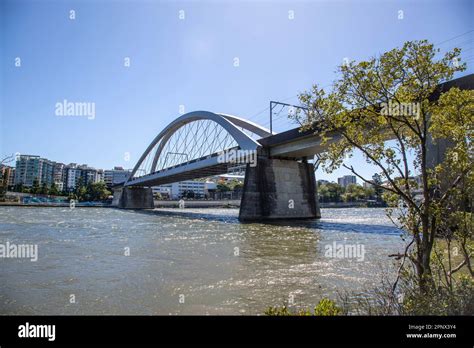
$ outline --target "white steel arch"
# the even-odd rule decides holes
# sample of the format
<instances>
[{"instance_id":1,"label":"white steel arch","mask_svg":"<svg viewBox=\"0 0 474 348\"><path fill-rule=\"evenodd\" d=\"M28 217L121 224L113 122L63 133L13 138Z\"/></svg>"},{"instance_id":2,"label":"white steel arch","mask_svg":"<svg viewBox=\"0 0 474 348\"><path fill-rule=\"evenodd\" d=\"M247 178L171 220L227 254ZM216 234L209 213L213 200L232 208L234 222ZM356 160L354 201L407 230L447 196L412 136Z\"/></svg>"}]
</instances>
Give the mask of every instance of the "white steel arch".
<instances>
[{"instance_id":1,"label":"white steel arch","mask_svg":"<svg viewBox=\"0 0 474 348\"><path fill-rule=\"evenodd\" d=\"M242 128L261 137L266 137L272 135L269 130L257 124L236 116L225 114L215 113L207 111L195 111L183 115L179 117L167 126L156 136L140 158L125 183L131 180L144 160L161 140L156 152L152 164L152 171L156 170L156 165L163 149L167 142L175 132L186 124L200 120L210 120L215 122L224 128L234 139L242 150L256 150L260 144L239 128Z\"/></svg>"}]
</instances>

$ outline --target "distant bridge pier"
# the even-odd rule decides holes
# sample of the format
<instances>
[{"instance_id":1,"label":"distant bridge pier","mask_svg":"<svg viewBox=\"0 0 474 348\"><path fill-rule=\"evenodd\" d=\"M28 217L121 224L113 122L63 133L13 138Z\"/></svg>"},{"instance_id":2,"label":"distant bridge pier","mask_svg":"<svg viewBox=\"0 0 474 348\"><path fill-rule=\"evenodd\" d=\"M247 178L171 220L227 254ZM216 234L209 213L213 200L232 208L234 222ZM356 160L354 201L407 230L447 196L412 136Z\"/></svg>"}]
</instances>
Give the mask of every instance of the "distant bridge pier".
<instances>
[{"instance_id":1,"label":"distant bridge pier","mask_svg":"<svg viewBox=\"0 0 474 348\"><path fill-rule=\"evenodd\" d=\"M313 219L321 217L320 207L317 197L317 189L313 164L286 159L275 159L259 155L256 166L247 165L239 216L239 221L255 221L285 219Z\"/></svg>"},{"instance_id":2,"label":"distant bridge pier","mask_svg":"<svg viewBox=\"0 0 474 348\"><path fill-rule=\"evenodd\" d=\"M112 205L116 206L120 208L129 209L153 209L154 207L153 193L151 187L138 187L130 186L128 187L120 187L114 188L114 195Z\"/></svg>"}]
</instances>

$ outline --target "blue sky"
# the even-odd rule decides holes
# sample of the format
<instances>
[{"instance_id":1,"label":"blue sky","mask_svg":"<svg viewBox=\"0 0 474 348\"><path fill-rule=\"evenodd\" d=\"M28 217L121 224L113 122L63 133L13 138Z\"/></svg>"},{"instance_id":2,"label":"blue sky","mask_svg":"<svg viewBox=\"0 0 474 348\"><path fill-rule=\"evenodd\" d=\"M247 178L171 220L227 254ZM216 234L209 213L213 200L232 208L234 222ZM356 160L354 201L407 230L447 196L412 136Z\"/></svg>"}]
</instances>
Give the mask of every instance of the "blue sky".
<instances>
[{"instance_id":1,"label":"blue sky","mask_svg":"<svg viewBox=\"0 0 474 348\"><path fill-rule=\"evenodd\" d=\"M157 133L179 115L179 106L184 105L186 111L205 110L234 114L268 126L268 100L276 100L297 103L297 94L317 83L325 86L335 78L335 70L345 57L356 60L365 59L414 39L427 39L439 45L443 52L457 45L467 50L464 56L470 64L474 63L473 32L461 35L472 30L473 1L444 1L222 1L44 1L2 0L0 4L0 62L1 66L0 155L4 156L12 153L37 154L55 161L85 163L98 168L110 168L117 165L131 168ZM59 117L55 115L55 104L64 100L96 103L96 115L93 120L83 117ZM359 155L349 161L366 175L373 171ZM283 117L276 122L276 131L295 127ZM347 172L342 169L330 175L319 173L318 178L333 180ZM130 67L124 67L125 56L130 58ZM70 20L70 10L75 10L76 19ZM21 60L21 67L14 66L18 56ZM234 66L234 57L239 57L239 67ZM184 10L185 20L179 18L180 10ZM294 19L289 19L289 11L294 11ZM399 19L399 10L403 11L403 19ZM130 153L130 160L126 161L126 153Z\"/></svg>"}]
</instances>

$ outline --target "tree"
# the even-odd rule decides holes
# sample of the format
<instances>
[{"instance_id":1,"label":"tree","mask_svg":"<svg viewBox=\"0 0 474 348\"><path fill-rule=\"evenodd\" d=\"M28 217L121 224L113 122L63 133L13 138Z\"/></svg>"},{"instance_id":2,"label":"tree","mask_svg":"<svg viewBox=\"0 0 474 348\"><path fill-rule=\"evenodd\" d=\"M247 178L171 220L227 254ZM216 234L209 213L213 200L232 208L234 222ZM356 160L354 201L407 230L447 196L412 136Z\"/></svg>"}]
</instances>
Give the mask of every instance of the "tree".
<instances>
[{"instance_id":1,"label":"tree","mask_svg":"<svg viewBox=\"0 0 474 348\"><path fill-rule=\"evenodd\" d=\"M325 203L330 202L341 202L342 200L342 195L345 191L343 187L336 183L330 182L332 183L318 183L318 196L320 197L321 201Z\"/></svg>"},{"instance_id":2,"label":"tree","mask_svg":"<svg viewBox=\"0 0 474 348\"><path fill-rule=\"evenodd\" d=\"M0 200L4 200L5 198L6 193L8 189L8 171L6 170L1 172L0 173ZM2 169L6 163L11 163L14 159L14 155L10 155L5 157L0 160L0 169Z\"/></svg>"},{"instance_id":3,"label":"tree","mask_svg":"<svg viewBox=\"0 0 474 348\"><path fill-rule=\"evenodd\" d=\"M320 201L324 203L329 202L329 190L326 184L320 184L318 181L317 191L318 189L318 195L320 199Z\"/></svg>"},{"instance_id":4,"label":"tree","mask_svg":"<svg viewBox=\"0 0 474 348\"><path fill-rule=\"evenodd\" d=\"M455 49L440 58L435 58L439 51L431 44L423 40L407 42L401 47L365 61L348 63L339 67L339 77L328 94L316 85L310 91L300 94L300 100L309 110L306 114L296 113L293 117L301 124L303 129L312 129L318 132L329 151L319 156L324 169L330 172L342 166L365 182L371 182L355 169L342 161L356 150L363 154L367 162L377 167L386 185L373 181L373 185L384 192L392 208L389 212L391 219L408 233L409 238L404 252L392 255L401 261L400 271L393 285L394 292L402 270L409 272L411 268L405 266L405 259L409 260L415 270L416 285L421 294L428 294L430 287L441 286L450 280L439 279L435 282L432 260L435 256L434 246L439 236L448 235L464 253L463 261L456 265L449 265L446 274L453 274L466 266L473 277L470 261L471 253L467 244L472 239L472 225L466 223L471 215L460 203L467 200L464 207L473 205L461 192L472 192L473 176L472 169L473 135L473 92L452 88L446 91L439 88L441 83L452 79L454 73L465 70L466 64L460 64L460 49ZM434 163L429 151L431 142L451 145L441 163ZM415 190L419 190L423 198L421 202L415 199ZM420 186L413 178L414 173L420 175ZM335 143L330 140L337 136L341 137ZM441 264L450 264L444 258ZM415 159L410 163L411 154ZM398 205L407 208L397 209Z\"/></svg>"},{"instance_id":5,"label":"tree","mask_svg":"<svg viewBox=\"0 0 474 348\"><path fill-rule=\"evenodd\" d=\"M57 187L55 182L54 181L51 185L50 189L49 190L49 194L52 195L56 196L60 195L60 193Z\"/></svg>"},{"instance_id":6,"label":"tree","mask_svg":"<svg viewBox=\"0 0 474 348\"><path fill-rule=\"evenodd\" d=\"M195 198L195 192L192 190L184 190L182 194L182 197L185 198L191 199Z\"/></svg>"},{"instance_id":7,"label":"tree","mask_svg":"<svg viewBox=\"0 0 474 348\"><path fill-rule=\"evenodd\" d=\"M221 181L216 185L217 191L224 192L231 191L232 189L228 183L224 181Z\"/></svg>"},{"instance_id":8,"label":"tree","mask_svg":"<svg viewBox=\"0 0 474 348\"><path fill-rule=\"evenodd\" d=\"M32 186L30 190L30 191L32 194L36 194L39 193L40 190L39 181L36 177L33 181Z\"/></svg>"},{"instance_id":9,"label":"tree","mask_svg":"<svg viewBox=\"0 0 474 348\"><path fill-rule=\"evenodd\" d=\"M5 198L8 187L8 171L4 171L2 174L0 171L0 201L3 201Z\"/></svg>"},{"instance_id":10,"label":"tree","mask_svg":"<svg viewBox=\"0 0 474 348\"><path fill-rule=\"evenodd\" d=\"M329 201L332 202L341 202L342 200L342 195L345 191L344 187L340 186L339 184L330 182L332 183L325 184L327 185L328 191Z\"/></svg>"},{"instance_id":11,"label":"tree","mask_svg":"<svg viewBox=\"0 0 474 348\"><path fill-rule=\"evenodd\" d=\"M376 197L377 202L381 202L383 199L382 200L383 189L381 188L382 186L382 180L381 176L377 173L375 173L372 177L372 183L373 183L372 187L374 191L375 199Z\"/></svg>"},{"instance_id":12,"label":"tree","mask_svg":"<svg viewBox=\"0 0 474 348\"><path fill-rule=\"evenodd\" d=\"M239 181L236 180L234 184L233 185L233 190L236 191L242 191L243 189L243 183Z\"/></svg>"},{"instance_id":13,"label":"tree","mask_svg":"<svg viewBox=\"0 0 474 348\"><path fill-rule=\"evenodd\" d=\"M75 200L76 199L80 201L86 200L86 196L87 190L85 186L84 185L83 178L81 177L79 177L76 183L76 185L73 193L74 193Z\"/></svg>"},{"instance_id":14,"label":"tree","mask_svg":"<svg viewBox=\"0 0 474 348\"><path fill-rule=\"evenodd\" d=\"M46 182L44 182L44 184L43 182L39 191L40 194L47 195L49 191L48 186Z\"/></svg>"},{"instance_id":15,"label":"tree","mask_svg":"<svg viewBox=\"0 0 474 348\"><path fill-rule=\"evenodd\" d=\"M80 199L90 201L103 201L107 199L111 194L111 193L107 188L105 182L97 182L95 183L89 183L87 186L85 194L82 195Z\"/></svg>"},{"instance_id":16,"label":"tree","mask_svg":"<svg viewBox=\"0 0 474 348\"><path fill-rule=\"evenodd\" d=\"M22 183L21 182L19 183L14 185L13 190L13 191L21 193L26 191L25 190L25 189Z\"/></svg>"},{"instance_id":17,"label":"tree","mask_svg":"<svg viewBox=\"0 0 474 348\"><path fill-rule=\"evenodd\" d=\"M342 197L345 202L353 202L361 200L365 198L366 198L366 192L362 186L355 184L351 184L346 187L345 192L342 196Z\"/></svg>"}]
</instances>

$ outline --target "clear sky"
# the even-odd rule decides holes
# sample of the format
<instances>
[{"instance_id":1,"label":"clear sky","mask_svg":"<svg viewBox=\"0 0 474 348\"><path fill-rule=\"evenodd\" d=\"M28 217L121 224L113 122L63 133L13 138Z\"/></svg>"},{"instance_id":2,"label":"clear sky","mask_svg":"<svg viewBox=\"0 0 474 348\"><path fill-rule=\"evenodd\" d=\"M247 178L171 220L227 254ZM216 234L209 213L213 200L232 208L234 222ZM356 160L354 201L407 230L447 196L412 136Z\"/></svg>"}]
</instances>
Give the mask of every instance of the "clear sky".
<instances>
[{"instance_id":1,"label":"clear sky","mask_svg":"<svg viewBox=\"0 0 474 348\"><path fill-rule=\"evenodd\" d=\"M361 60L401 45L407 40L427 39L439 46L443 52L457 46L465 49L464 58L474 65L473 36L473 1L446 0L374 1L113 1L45 1L1 0L0 5L0 61L1 67L0 104L0 156L14 153L33 154L64 163L76 162L106 169L118 165L131 168L158 132L179 115L179 105L184 105L185 111L204 110L234 114L268 126L268 102L274 100L298 103L297 94L317 83L325 86L334 79L336 66L345 58ZM78 102L92 102L96 104L95 118L79 117L60 117L55 114L55 104L64 100ZM366 174L372 170L359 155L350 161ZM276 131L295 127L284 116L276 121ZM333 180L348 172L341 170L330 175L318 173L318 178ZM130 60L130 67L123 66L127 56ZM234 66L235 58L239 58L239 67ZM76 19L70 19L72 9ZM470 68L464 74L472 73L474 69Z\"/></svg>"}]
</instances>

